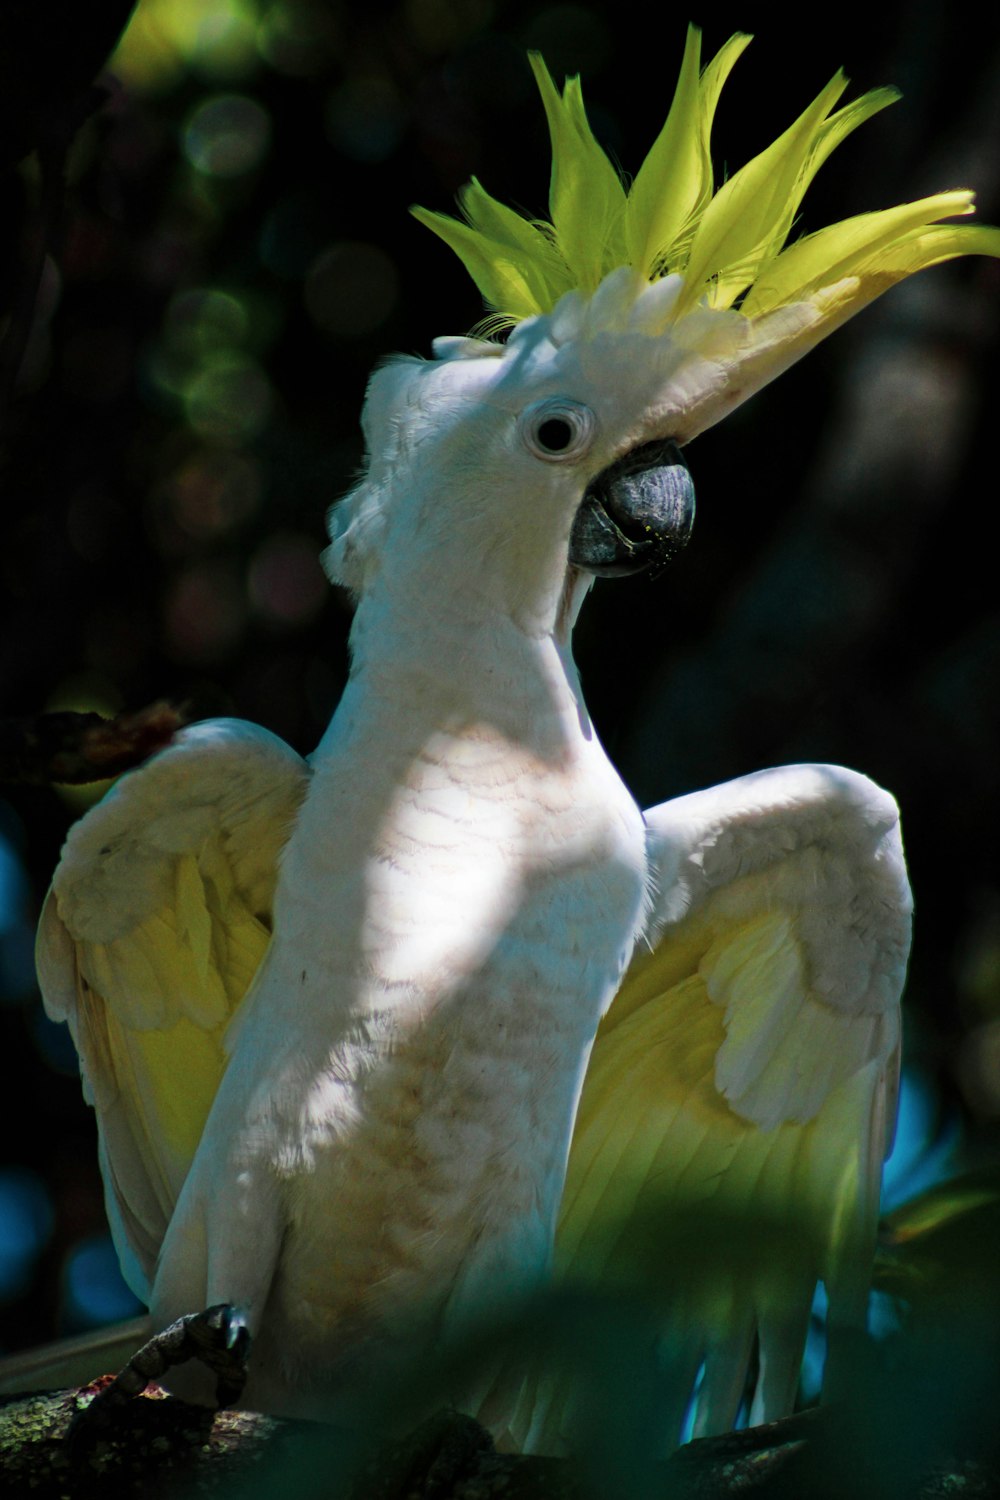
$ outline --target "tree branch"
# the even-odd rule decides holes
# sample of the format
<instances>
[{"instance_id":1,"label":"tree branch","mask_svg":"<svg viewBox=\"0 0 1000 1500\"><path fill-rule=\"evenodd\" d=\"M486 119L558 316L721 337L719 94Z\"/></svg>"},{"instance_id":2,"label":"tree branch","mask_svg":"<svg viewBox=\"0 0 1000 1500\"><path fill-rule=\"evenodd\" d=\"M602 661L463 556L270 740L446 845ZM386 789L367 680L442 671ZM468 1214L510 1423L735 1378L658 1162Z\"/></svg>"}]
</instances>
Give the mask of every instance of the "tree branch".
<instances>
[{"instance_id":1,"label":"tree branch","mask_svg":"<svg viewBox=\"0 0 1000 1500\"><path fill-rule=\"evenodd\" d=\"M96 713L61 712L0 720L0 782L34 785L87 784L110 778L139 765L168 744L187 720L183 710L162 700L136 712L107 719Z\"/></svg>"},{"instance_id":2,"label":"tree branch","mask_svg":"<svg viewBox=\"0 0 1000 1500\"><path fill-rule=\"evenodd\" d=\"M188 1405L154 1387L122 1410L110 1433L87 1447L72 1444L68 1435L73 1417L111 1377L80 1389L12 1398L0 1410L0 1450L7 1494L30 1493L34 1500L53 1500L71 1493L75 1500L162 1500L182 1494L231 1495L246 1500L282 1493L286 1500L488 1500L591 1500L595 1489L572 1460L497 1453L486 1430L470 1418L448 1411L424 1423L406 1439L381 1445L344 1480L344 1451L357 1452L356 1433L339 1442L337 1432L318 1425ZM808 1412L765 1426L692 1442L650 1470L648 1493L673 1500L730 1500L826 1493L798 1465L822 1452L834 1429L835 1411ZM965 1500L985 1500L998 1494L1000 1474L977 1462L966 1460L932 1469L893 1500L935 1500L960 1492ZM867 1493L860 1487L845 1500Z\"/></svg>"}]
</instances>

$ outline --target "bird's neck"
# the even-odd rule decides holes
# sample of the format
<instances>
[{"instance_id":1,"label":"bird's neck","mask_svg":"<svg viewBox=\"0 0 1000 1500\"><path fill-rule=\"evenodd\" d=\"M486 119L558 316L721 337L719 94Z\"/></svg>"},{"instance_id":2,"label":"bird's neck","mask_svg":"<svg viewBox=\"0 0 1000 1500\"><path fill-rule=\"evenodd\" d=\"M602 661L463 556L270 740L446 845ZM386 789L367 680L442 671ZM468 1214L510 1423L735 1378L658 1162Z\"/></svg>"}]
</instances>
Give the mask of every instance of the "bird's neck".
<instances>
[{"instance_id":1,"label":"bird's neck","mask_svg":"<svg viewBox=\"0 0 1000 1500\"><path fill-rule=\"evenodd\" d=\"M369 976L384 1006L388 992L415 995L415 1015L491 953L489 968L529 964L530 955L555 940L545 927L549 900L565 900L575 922L594 898L588 882L610 890L624 870L626 916L609 950L616 963L641 891L642 835L639 814L591 729L569 648L552 633L530 637L507 617L456 616L439 600L370 617L365 602L355 634L354 670L330 727L313 757L313 778L299 823L286 852L276 908L276 927L315 947L318 933L341 974ZM365 985L355 991L352 982L332 986L351 1015L375 1004ZM528 912L518 915L527 883L537 885L543 871L547 895L536 892ZM528 920L542 925L522 947L510 935ZM309 913L301 892L323 893L324 912ZM294 910L286 905L283 892L295 886Z\"/></svg>"},{"instance_id":2,"label":"bird's neck","mask_svg":"<svg viewBox=\"0 0 1000 1500\"><path fill-rule=\"evenodd\" d=\"M410 751L437 733L461 734L468 728L480 737L489 727L508 744L515 744L542 761L564 768L581 744L594 738L571 649L570 631L588 584L576 576L569 578L540 628L528 629L512 615L495 609L472 588L413 599L412 588L376 589L360 603L351 634L352 671L344 696L315 757L319 763L333 756L355 761L361 737Z\"/></svg>"}]
</instances>

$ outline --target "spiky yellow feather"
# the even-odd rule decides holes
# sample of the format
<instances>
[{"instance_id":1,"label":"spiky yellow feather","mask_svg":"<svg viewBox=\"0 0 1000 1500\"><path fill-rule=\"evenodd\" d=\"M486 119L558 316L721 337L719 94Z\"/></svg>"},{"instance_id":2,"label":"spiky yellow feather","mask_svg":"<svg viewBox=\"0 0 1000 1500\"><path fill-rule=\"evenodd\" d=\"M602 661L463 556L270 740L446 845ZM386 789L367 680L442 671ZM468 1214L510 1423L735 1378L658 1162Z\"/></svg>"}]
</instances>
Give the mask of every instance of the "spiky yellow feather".
<instances>
[{"instance_id":1,"label":"spiky yellow feather","mask_svg":"<svg viewBox=\"0 0 1000 1500\"><path fill-rule=\"evenodd\" d=\"M878 88L832 113L848 82L841 71L778 139L716 189L710 153L711 130L721 89L751 37L737 33L702 71L699 29L690 27L673 102L664 126L629 190L589 128L578 78L568 78L561 95L539 54L530 55L552 138L552 171L548 221L531 221L496 201L474 179L459 195L464 222L418 207L411 212L459 255L492 310L507 324L550 311L567 291L591 296L611 270L628 265L649 282L680 272L685 282L671 312L674 323L701 303L716 310L737 306L751 319L796 302L809 301L850 278L836 299L848 304L838 322L893 283L937 262L970 253L1000 257L1000 228L936 224L940 219L973 212L973 194L963 190L938 193L913 203L849 219L787 244L804 194L824 161L858 126L899 97L895 88Z\"/></svg>"}]
</instances>

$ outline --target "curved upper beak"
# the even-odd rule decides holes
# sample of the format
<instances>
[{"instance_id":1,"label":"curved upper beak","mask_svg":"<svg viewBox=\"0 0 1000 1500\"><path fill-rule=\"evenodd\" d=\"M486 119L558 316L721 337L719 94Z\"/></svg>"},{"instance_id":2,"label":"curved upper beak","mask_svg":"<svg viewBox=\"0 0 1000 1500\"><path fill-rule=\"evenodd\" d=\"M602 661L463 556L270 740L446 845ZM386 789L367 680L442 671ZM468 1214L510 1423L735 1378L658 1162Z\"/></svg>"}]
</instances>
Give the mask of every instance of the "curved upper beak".
<instances>
[{"instance_id":1,"label":"curved upper beak","mask_svg":"<svg viewBox=\"0 0 1000 1500\"><path fill-rule=\"evenodd\" d=\"M659 570L672 560L690 538L695 512L695 498L692 477L675 442L660 440L640 445L603 471L589 486L575 517L570 537L569 562L577 568L602 577L626 576L651 568Z\"/></svg>"}]
</instances>

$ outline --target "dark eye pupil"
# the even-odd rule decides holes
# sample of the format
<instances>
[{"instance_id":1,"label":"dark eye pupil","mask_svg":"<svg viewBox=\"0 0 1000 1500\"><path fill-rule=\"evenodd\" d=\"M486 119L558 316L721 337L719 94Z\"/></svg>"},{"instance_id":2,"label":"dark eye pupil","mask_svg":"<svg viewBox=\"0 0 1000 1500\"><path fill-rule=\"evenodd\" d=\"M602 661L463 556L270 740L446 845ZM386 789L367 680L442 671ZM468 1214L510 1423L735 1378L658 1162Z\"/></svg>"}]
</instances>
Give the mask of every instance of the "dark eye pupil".
<instances>
[{"instance_id":1,"label":"dark eye pupil","mask_svg":"<svg viewBox=\"0 0 1000 1500\"><path fill-rule=\"evenodd\" d=\"M554 453L564 451L570 444L574 435L574 431L571 425L566 419L553 417L542 422L537 431L537 439L541 448L548 452Z\"/></svg>"}]
</instances>

